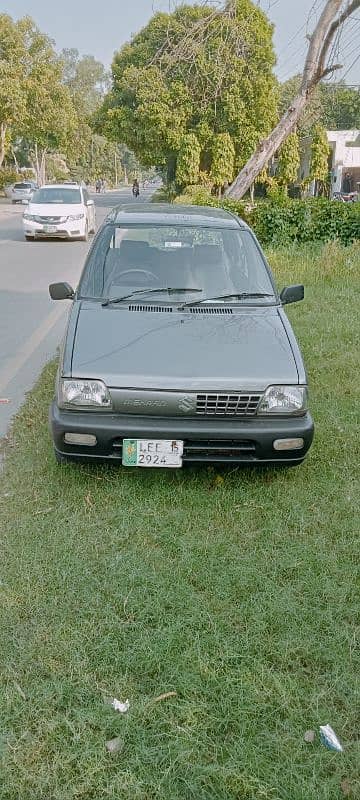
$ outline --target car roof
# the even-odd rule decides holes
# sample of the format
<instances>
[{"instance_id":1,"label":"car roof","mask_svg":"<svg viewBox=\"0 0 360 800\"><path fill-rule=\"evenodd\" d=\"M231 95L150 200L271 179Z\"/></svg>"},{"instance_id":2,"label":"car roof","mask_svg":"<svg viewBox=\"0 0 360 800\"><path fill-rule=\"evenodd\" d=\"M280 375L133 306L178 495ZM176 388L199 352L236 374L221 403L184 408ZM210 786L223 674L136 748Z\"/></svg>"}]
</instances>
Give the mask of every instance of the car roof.
<instances>
[{"instance_id":1,"label":"car roof","mask_svg":"<svg viewBox=\"0 0 360 800\"><path fill-rule=\"evenodd\" d=\"M135 203L121 205L113 209L107 217L105 222L114 222L120 224L146 224L171 225L175 224L185 226L227 228L236 229L240 227L248 228L245 222L233 214L222 209L204 206L199 206L156 203Z\"/></svg>"}]
</instances>

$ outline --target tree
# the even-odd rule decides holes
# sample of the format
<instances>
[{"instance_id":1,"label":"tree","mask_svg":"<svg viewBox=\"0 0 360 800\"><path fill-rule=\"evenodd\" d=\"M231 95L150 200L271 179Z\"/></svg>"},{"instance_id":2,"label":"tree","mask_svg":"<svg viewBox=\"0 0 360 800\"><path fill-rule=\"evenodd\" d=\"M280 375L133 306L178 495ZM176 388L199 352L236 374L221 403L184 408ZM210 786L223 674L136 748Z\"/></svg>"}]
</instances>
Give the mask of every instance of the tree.
<instances>
[{"instance_id":1,"label":"tree","mask_svg":"<svg viewBox=\"0 0 360 800\"><path fill-rule=\"evenodd\" d=\"M21 25L13 21L9 15L0 13L0 52L1 56L0 63L0 167L2 166L6 152L6 148L9 141L9 133L14 126L21 126L26 114L26 99L24 81L24 72L23 63L26 56L26 49Z\"/></svg>"},{"instance_id":2,"label":"tree","mask_svg":"<svg viewBox=\"0 0 360 800\"><path fill-rule=\"evenodd\" d=\"M328 178L329 172L329 163L330 145L329 145L326 132L322 125L319 124L315 126L313 133L311 146L310 169L310 174L309 178L316 181L316 195L319 191L324 192L324 186Z\"/></svg>"},{"instance_id":3,"label":"tree","mask_svg":"<svg viewBox=\"0 0 360 800\"><path fill-rule=\"evenodd\" d=\"M296 128L298 132L299 138L311 135L314 125L321 121L324 110L324 98L321 90L322 86L320 83L314 90L309 99L302 113L299 118ZM296 74L281 85L280 90L279 115L282 116L291 104L293 97L297 95L300 89L302 77L300 74Z\"/></svg>"},{"instance_id":4,"label":"tree","mask_svg":"<svg viewBox=\"0 0 360 800\"><path fill-rule=\"evenodd\" d=\"M85 55L80 57L79 51L75 48L61 50L60 56L63 66L63 81L69 90L76 110L79 117L86 118L90 118L97 110L101 104L104 97L105 93L109 88L109 77L103 64L95 59L93 55Z\"/></svg>"},{"instance_id":5,"label":"tree","mask_svg":"<svg viewBox=\"0 0 360 800\"><path fill-rule=\"evenodd\" d=\"M283 143L279 151L277 175L278 183L285 187L293 183L297 180L300 163L299 138L296 132L292 132Z\"/></svg>"},{"instance_id":6,"label":"tree","mask_svg":"<svg viewBox=\"0 0 360 800\"><path fill-rule=\"evenodd\" d=\"M34 65L27 87L27 116L23 131L25 137L31 144L31 159L40 185L45 182L46 157L48 153L60 151L66 154L76 133L77 120L75 111L69 91L62 83L62 65L51 46L47 43L42 51L42 58Z\"/></svg>"},{"instance_id":7,"label":"tree","mask_svg":"<svg viewBox=\"0 0 360 800\"><path fill-rule=\"evenodd\" d=\"M360 90L349 87L344 84L336 84L320 82L314 89L299 119L297 129L300 137L312 135L313 126L320 123L327 129L356 129L360 127ZM301 83L301 75L295 75L280 86L280 104L279 108L280 114L284 113L291 103L292 98L298 93Z\"/></svg>"},{"instance_id":8,"label":"tree","mask_svg":"<svg viewBox=\"0 0 360 800\"><path fill-rule=\"evenodd\" d=\"M229 183L232 181L234 174L235 150L232 139L228 133L215 135L214 140L210 174L213 184L218 192L220 198L222 189L225 183Z\"/></svg>"},{"instance_id":9,"label":"tree","mask_svg":"<svg viewBox=\"0 0 360 800\"><path fill-rule=\"evenodd\" d=\"M233 141L237 169L244 163L260 139L270 130L276 119L277 105L277 85L273 73L275 59L272 41L272 27L266 16L253 0L228 0L222 9L206 5L180 6L172 14L156 13L145 28L120 50L113 62L113 88L105 100L102 112L102 131L118 141L125 141L145 165L155 164L166 169L168 180L175 180L176 162L184 135L195 134L202 147L200 162L202 171L210 169L214 136L227 132Z\"/></svg>"},{"instance_id":10,"label":"tree","mask_svg":"<svg viewBox=\"0 0 360 800\"><path fill-rule=\"evenodd\" d=\"M199 177L201 148L198 140L194 133L184 135L181 141L177 160L176 179L177 182L182 189L184 186L198 183Z\"/></svg>"},{"instance_id":11,"label":"tree","mask_svg":"<svg viewBox=\"0 0 360 800\"><path fill-rule=\"evenodd\" d=\"M354 11L360 7L360 0L327 0L311 37L299 91L282 117L269 136L260 143L235 179L227 193L230 197L241 198L289 134L294 129L317 85L325 77L340 66L333 63L327 63L328 55L335 36L343 24Z\"/></svg>"},{"instance_id":12,"label":"tree","mask_svg":"<svg viewBox=\"0 0 360 800\"><path fill-rule=\"evenodd\" d=\"M319 119L326 129L356 129L360 128L360 93L359 89L354 89L343 84L331 85L321 84L322 113Z\"/></svg>"},{"instance_id":13,"label":"tree","mask_svg":"<svg viewBox=\"0 0 360 800\"><path fill-rule=\"evenodd\" d=\"M6 139L11 129L11 135L22 137L32 144L32 158L39 182L44 182L46 153L60 147L64 151L69 137L73 133L76 126L76 118L69 91L62 83L62 65L49 38L40 32L30 17L25 17L15 22L7 15L0 15L0 46L1 50L0 71L0 166L3 160L5 152Z\"/></svg>"}]
</instances>

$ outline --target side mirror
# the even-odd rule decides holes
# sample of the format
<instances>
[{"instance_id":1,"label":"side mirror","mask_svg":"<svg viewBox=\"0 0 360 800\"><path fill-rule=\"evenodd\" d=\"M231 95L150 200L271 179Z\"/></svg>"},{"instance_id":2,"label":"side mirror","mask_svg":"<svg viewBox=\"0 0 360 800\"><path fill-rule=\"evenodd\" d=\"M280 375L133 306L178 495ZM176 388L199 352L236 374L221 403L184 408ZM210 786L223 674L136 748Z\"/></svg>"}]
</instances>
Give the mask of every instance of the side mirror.
<instances>
[{"instance_id":1,"label":"side mirror","mask_svg":"<svg viewBox=\"0 0 360 800\"><path fill-rule=\"evenodd\" d=\"M304 299L304 285L294 285L292 286L284 287L281 292L280 298L282 305L284 305L300 301Z\"/></svg>"},{"instance_id":2,"label":"side mirror","mask_svg":"<svg viewBox=\"0 0 360 800\"><path fill-rule=\"evenodd\" d=\"M87 201L86 205L88 206L92 206L94 205L94 201L91 199Z\"/></svg>"},{"instance_id":3,"label":"side mirror","mask_svg":"<svg viewBox=\"0 0 360 800\"><path fill-rule=\"evenodd\" d=\"M60 282L58 283L54 283L49 285L49 293L52 300L56 300L73 299L75 293L72 287L68 283L64 282Z\"/></svg>"}]
</instances>

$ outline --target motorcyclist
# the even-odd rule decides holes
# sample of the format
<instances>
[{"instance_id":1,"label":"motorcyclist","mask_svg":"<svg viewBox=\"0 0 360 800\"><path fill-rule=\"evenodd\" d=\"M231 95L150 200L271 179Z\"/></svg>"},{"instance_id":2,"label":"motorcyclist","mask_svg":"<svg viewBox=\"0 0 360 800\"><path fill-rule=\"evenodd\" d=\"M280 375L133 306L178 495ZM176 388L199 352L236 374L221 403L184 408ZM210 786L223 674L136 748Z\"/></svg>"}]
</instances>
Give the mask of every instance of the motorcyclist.
<instances>
[{"instance_id":1,"label":"motorcyclist","mask_svg":"<svg viewBox=\"0 0 360 800\"><path fill-rule=\"evenodd\" d=\"M139 182L138 181L136 177L133 182L132 191L133 195L137 198L139 196L140 192Z\"/></svg>"}]
</instances>

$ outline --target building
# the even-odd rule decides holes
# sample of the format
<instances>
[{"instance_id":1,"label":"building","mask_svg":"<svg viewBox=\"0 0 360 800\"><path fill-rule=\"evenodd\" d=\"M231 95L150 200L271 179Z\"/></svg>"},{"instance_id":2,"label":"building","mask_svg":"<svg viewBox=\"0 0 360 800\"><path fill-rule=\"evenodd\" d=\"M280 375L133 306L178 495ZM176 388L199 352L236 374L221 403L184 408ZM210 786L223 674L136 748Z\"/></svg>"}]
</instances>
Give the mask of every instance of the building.
<instances>
[{"instance_id":1,"label":"building","mask_svg":"<svg viewBox=\"0 0 360 800\"><path fill-rule=\"evenodd\" d=\"M346 193L357 192L360 196L360 130L338 130L336 131L328 130L327 135L331 150L329 158L329 169L331 176L331 196L340 192ZM310 174L311 142L311 137L305 137L301 143L301 153L300 180L303 181ZM311 182L308 192L311 196L315 194L315 182Z\"/></svg>"}]
</instances>

